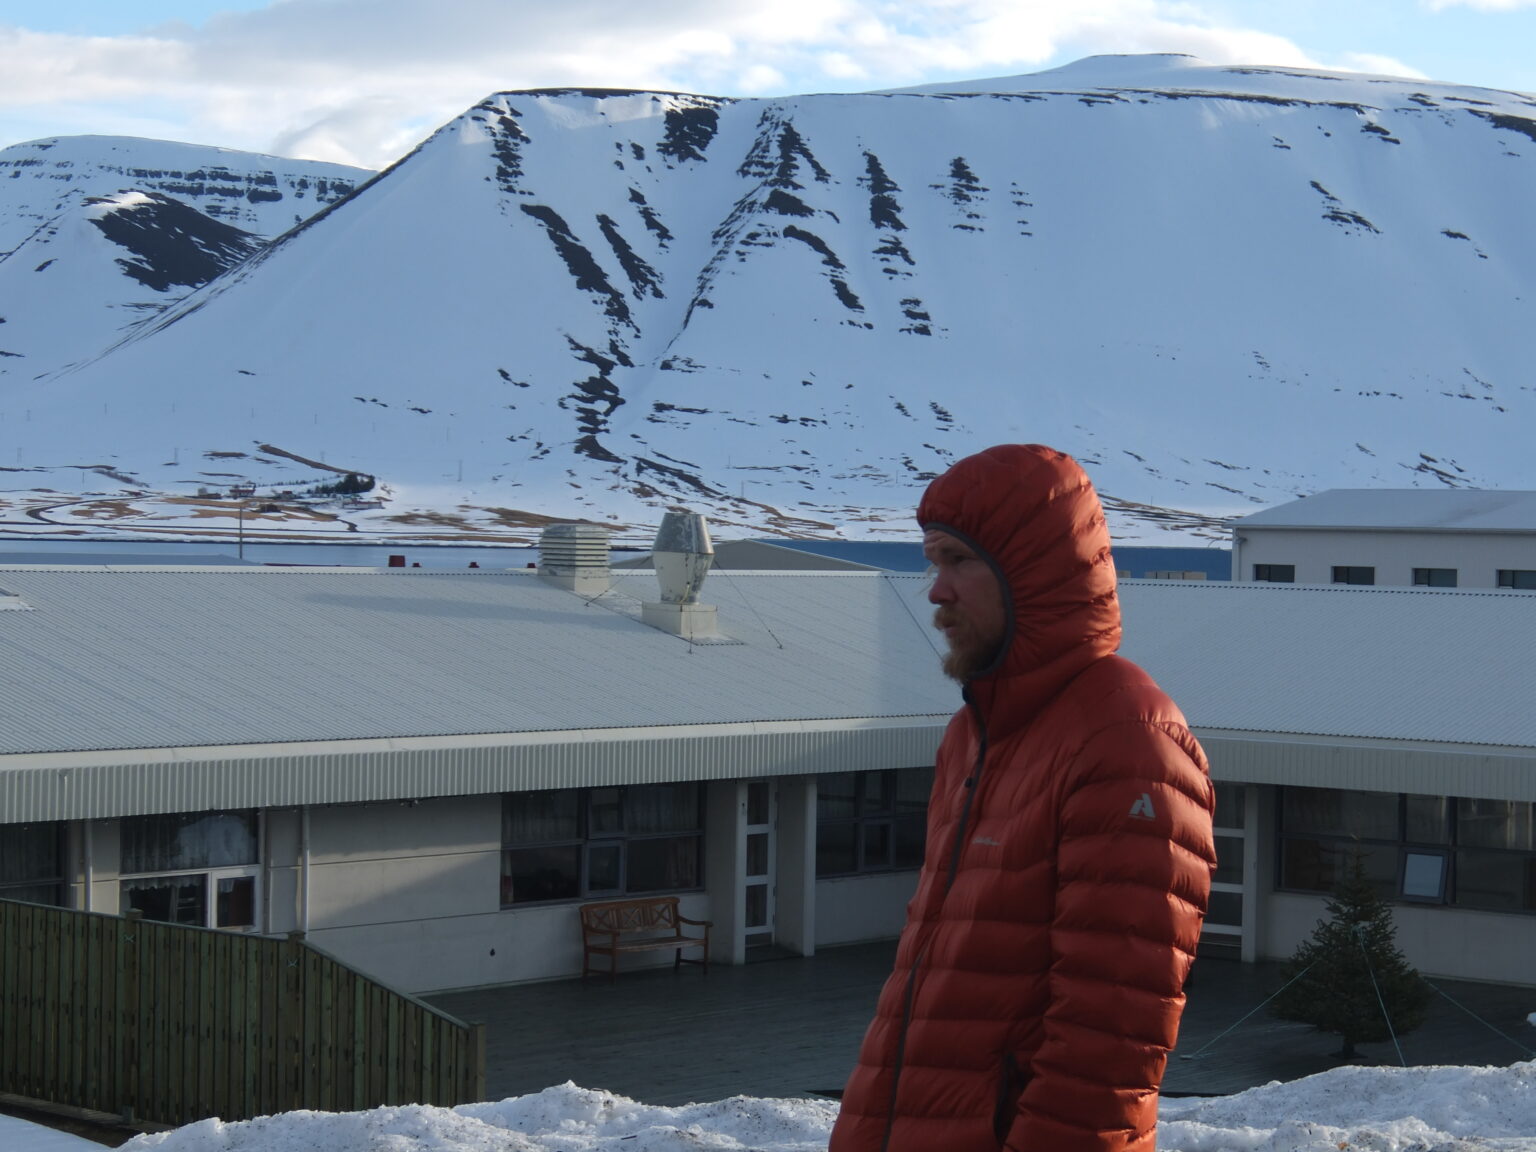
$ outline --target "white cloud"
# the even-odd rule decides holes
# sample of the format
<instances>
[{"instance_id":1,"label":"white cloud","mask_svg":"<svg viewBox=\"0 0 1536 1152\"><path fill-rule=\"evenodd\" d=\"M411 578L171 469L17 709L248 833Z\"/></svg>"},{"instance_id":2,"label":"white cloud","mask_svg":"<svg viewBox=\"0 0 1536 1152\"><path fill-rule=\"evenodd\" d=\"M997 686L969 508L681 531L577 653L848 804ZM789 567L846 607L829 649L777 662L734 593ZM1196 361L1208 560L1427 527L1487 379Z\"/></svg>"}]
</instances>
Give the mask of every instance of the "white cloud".
<instances>
[{"instance_id":1,"label":"white cloud","mask_svg":"<svg viewBox=\"0 0 1536 1152\"><path fill-rule=\"evenodd\" d=\"M99 100L105 123L122 123L125 108L153 105L155 122L181 119L183 139L374 166L390 162L430 130L496 89L572 85L685 89L730 95L897 86L1036 70L1062 54L1181 51L1217 62L1321 66L1289 40L1251 29L1213 25L1190 0L672 0L663 6L622 0L282 0L263 9L215 14L200 28L172 24L132 38L47 35L0 27L0 113L30 106L29 126L51 105L61 109Z\"/></svg>"},{"instance_id":2,"label":"white cloud","mask_svg":"<svg viewBox=\"0 0 1536 1152\"><path fill-rule=\"evenodd\" d=\"M749 66L741 75L739 81L741 89L748 94L768 93L783 87L786 78L777 69L763 64Z\"/></svg>"},{"instance_id":3,"label":"white cloud","mask_svg":"<svg viewBox=\"0 0 1536 1152\"><path fill-rule=\"evenodd\" d=\"M1379 75L1419 79L1430 79L1426 74L1393 57L1364 53L1347 53L1333 66L1343 70Z\"/></svg>"},{"instance_id":4,"label":"white cloud","mask_svg":"<svg viewBox=\"0 0 1536 1152\"><path fill-rule=\"evenodd\" d=\"M1454 7L1467 7L1482 11L1498 12L1503 11L1512 11L1524 8L1536 8L1536 0L1425 0L1427 7L1435 12Z\"/></svg>"}]
</instances>

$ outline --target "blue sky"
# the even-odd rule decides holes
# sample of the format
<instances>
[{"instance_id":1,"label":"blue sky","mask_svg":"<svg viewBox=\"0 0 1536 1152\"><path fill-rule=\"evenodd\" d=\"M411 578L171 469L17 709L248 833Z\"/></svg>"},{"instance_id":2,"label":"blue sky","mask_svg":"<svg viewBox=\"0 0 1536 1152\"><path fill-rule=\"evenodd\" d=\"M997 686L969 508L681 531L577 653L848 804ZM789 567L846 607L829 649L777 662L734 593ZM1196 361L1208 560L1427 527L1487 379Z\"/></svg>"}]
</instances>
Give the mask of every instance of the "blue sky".
<instances>
[{"instance_id":1,"label":"blue sky","mask_svg":"<svg viewBox=\"0 0 1536 1152\"><path fill-rule=\"evenodd\" d=\"M378 167L395 158L435 127L493 90L554 85L661 87L752 97L810 91L851 91L1037 71L1101 52L1185 51L1212 62L1305 66L1419 76L1441 81L1536 92L1536 0L661 0L559 0L122 0L0 0L0 147L48 135L93 134L150 136Z\"/></svg>"}]
</instances>

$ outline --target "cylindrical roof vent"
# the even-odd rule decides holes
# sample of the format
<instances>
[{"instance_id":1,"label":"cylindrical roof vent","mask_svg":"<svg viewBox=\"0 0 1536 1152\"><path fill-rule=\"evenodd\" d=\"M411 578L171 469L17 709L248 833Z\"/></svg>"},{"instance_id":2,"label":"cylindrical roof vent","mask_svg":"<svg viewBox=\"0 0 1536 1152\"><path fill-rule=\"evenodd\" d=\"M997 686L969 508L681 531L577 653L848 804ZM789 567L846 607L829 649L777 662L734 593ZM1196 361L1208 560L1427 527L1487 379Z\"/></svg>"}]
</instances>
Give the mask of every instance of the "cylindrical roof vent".
<instances>
[{"instance_id":1,"label":"cylindrical roof vent","mask_svg":"<svg viewBox=\"0 0 1536 1152\"><path fill-rule=\"evenodd\" d=\"M698 604L699 591L715 556L704 517L698 514L674 511L665 514L653 546L652 561L660 585L661 601L642 603L642 622L689 640L718 639L715 606Z\"/></svg>"},{"instance_id":2,"label":"cylindrical roof vent","mask_svg":"<svg viewBox=\"0 0 1536 1152\"><path fill-rule=\"evenodd\" d=\"M653 562L661 590L662 603L693 604L698 602L700 589L713 562L714 553L705 518L700 514L672 511L664 515L653 548Z\"/></svg>"},{"instance_id":3,"label":"cylindrical roof vent","mask_svg":"<svg viewBox=\"0 0 1536 1152\"><path fill-rule=\"evenodd\" d=\"M598 595L608 589L611 577L610 565L609 531L605 526L587 523L560 523L544 527L540 539L539 575L546 581L582 595Z\"/></svg>"}]
</instances>

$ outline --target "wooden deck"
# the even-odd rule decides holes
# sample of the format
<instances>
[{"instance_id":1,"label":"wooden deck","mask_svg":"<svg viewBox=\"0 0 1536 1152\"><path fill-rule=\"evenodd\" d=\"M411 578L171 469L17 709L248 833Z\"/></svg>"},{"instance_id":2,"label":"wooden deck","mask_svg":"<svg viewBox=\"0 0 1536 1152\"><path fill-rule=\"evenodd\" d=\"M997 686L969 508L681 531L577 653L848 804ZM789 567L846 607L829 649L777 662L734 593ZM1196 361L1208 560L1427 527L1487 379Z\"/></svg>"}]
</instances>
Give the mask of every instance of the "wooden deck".
<instances>
[{"instance_id":1,"label":"wooden deck","mask_svg":"<svg viewBox=\"0 0 1536 1152\"><path fill-rule=\"evenodd\" d=\"M623 974L616 982L568 980L432 996L429 1001L462 1019L487 1024L487 1097L492 1100L530 1093L567 1080L663 1106L739 1095L773 1097L836 1093L843 1085L894 953L894 942L826 949L813 958L780 958L737 966L712 966L707 977L696 969L639 971ZM1239 1025L1238 1021L1279 987L1278 967L1202 958L1190 987L1179 1048L1169 1066L1163 1089L1169 1093L1215 1095L1319 1072L1337 1064L1338 1038L1270 1018L1262 1008ZM1536 989L1435 980L1435 985L1508 1036L1504 1038L1447 999L1438 996L1425 1025L1400 1041L1408 1064L1507 1064L1536 1057L1536 1030L1525 1019L1536 1007ZM1360 1046L1364 1063L1397 1064L1397 1053L1390 1042Z\"/></svg>"}]
</instances>

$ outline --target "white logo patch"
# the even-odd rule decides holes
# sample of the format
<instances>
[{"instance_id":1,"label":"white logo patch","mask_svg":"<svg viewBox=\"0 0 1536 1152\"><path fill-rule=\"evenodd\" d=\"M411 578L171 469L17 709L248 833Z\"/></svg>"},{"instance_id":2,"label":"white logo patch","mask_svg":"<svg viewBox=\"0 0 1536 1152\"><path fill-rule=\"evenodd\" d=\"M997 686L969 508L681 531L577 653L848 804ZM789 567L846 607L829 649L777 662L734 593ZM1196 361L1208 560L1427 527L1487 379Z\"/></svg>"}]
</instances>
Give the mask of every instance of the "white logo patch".
<instances>
[{"instance_id":1,"label":"white logo patch","mask_svg":"<svg viewBox=\"0 0 1536 1152\"><path fill-rule=\"evenodd\" d=\"M1002 846L1000 841L988 837L978 836L971 841L975 845L993 847L998 847Z\"/></svg>"},{"instance_id":2,"label":"white logo patch","mask_svg":"<svg viewBox=\"0 0 1536 1152\"><path fill-rule=\"evenodd\" d=\"M1151 796L1147 793L1143 793L1139 799L1133 804L1128 814L1130 818L1146 820L1156 820L1156 815Z\"/></svg>"}]
</instances>

